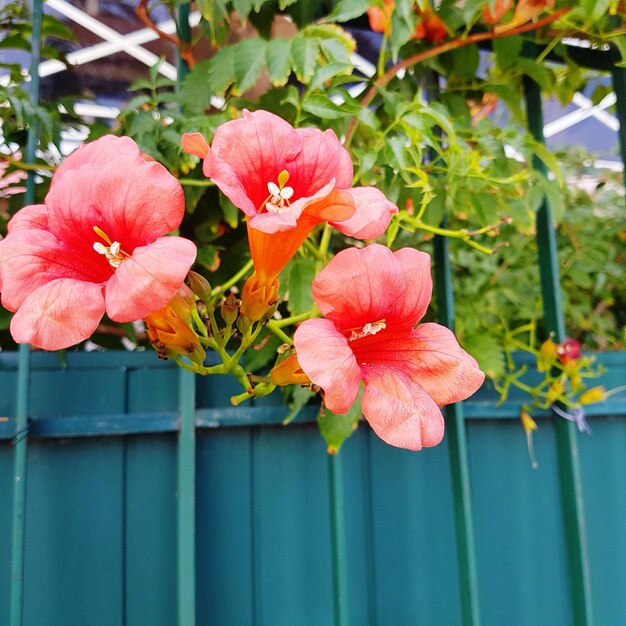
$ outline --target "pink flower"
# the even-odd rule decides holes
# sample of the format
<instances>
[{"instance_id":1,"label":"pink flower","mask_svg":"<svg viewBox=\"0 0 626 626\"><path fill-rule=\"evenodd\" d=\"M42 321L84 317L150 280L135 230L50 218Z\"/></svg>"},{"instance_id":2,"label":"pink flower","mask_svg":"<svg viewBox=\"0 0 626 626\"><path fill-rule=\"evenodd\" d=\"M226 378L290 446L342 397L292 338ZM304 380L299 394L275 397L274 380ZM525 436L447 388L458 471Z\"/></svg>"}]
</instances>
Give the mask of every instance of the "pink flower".
<instances>
[{"instance_id":1,"label":"pink flower","mask_svg":"<svg viewBox=\"0 0 626 626\"><path fill-rule=\"evenodd\" d=\"M184 195L178 181L156 162L145 162L132 139L106 136L77 150L57 169L44 204L24 207L10 221L6 238L0 242L0 282L3 307L16 312L11 321L11 332L15 340L49 350L66 348L89 337L96 329L105 311L113 321L123 322L137 320L167 305L178 289L195 258L196 250L194 243L179 237L162 237L177 228L184 214Z\"/></svg>"},{"instance_id":2,"label":"pink flower","mask_svg":"<svg viewBox=\"0 0 626 626\"><path fill-rule=\"evenodd\" d=\"M225 123L218 128L210 148L199 132L185 135L183 139L183 149L204 159L203 170L228 198L249 217L251 227L269 234L294 229L303 214L333 223L342 232L351 236L367 222L373 234L367 234L368 239L382 234L388 225L394 208L381 193L371 187L365 200L362 191L351 190L353 174L352 161L332 130L322 131L312 128L296 129L276 115L261 110L252 113L244 110L242 118ZM357 226L347 220L363 211L367 214Z\"/></svg>"},{"instance_id":3,"label":"pink flower","mask_svg":"<svg viewBox=\"0 0 626 626\"><path fill-rule=\"evenodd\" d=\"M244 314L254 317L267 308L271 295L277 292L277 277L316 225L327 221L344 234L361 239L376 238L384 232L397 208L378 190L372 187L351 188L353 173L352 161L332 130L322 131L313 128L295 129L284 120L266 111L244 112L242 118L227 122L218 128L210 147L199 132L183 136L183 148L188 152L204 159L203 171L235 205L246 214L248 221L248 235L255 272L246 290L249 297L244 299Z\"/></svg>"},{"instance_id":4,"label":"pink flower","mask_svg":"<svg viewBox=\"0 0 626 626\"><path fill-rule=\"evenodd\" d=\"M294 339L299 365L311 381L323 389L325 405L334 413L345 413L357 398L361 381L365 383L362 404L363 414L377 434L389 444L415 450L438 444L443 437L444 421L439 406L466 399L481 386L484 376L474 359L461 349L451 331L433 322L416 325L426 312L431 296L430 258L427 254L406 247L393 253L384 246L374 244L362 249L347 249L339 253L319 275L313 283L314 298L324 318L304 321L296 331Z\"/></svg>"}]
</instances>

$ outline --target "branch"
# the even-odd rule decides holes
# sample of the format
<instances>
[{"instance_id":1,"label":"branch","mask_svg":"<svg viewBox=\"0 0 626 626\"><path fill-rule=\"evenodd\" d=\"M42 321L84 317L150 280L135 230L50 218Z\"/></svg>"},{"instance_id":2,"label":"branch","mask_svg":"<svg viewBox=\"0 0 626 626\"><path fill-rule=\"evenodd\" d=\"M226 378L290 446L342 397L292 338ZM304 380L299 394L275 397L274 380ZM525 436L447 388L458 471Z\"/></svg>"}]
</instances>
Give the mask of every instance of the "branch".
<instances>
[{"instance_id":1,"label":"branch","mask_svg":"<svg viewBox=\"0 0 626 626\"><path fill-rule=\"evenodd\" d=\"M187 64L190 70L195 66L196 62L192 47L189 43L183 41L176 35L166 33L159 28L150 17L147 7L148 0L140 0L135 12L140 21L146 26L155 32L160 38L173 44L178 48L180 56Z\"/></svg>"},{"instance_id":2,"label":"branch","mask_svg":"<svg viewBox=\"0 0 626 626\"><path fill-rule=\"evenodd\" d=\"M570 10L570 8L562 8L540 20L501 32L488 31L450 40L438 46L422 51L399 62L390 68L383 76L376 80L367 92L360 104L361 108L367 107L374 98L379 87L385 87L396 75L400 70L409 68L431 58L460 47L475 43L479 43L499 38L522 34L536 30L555 21ZM354 116L347 129L344 145L349 146L359 120Z\"/></svg>"}]
</instances>

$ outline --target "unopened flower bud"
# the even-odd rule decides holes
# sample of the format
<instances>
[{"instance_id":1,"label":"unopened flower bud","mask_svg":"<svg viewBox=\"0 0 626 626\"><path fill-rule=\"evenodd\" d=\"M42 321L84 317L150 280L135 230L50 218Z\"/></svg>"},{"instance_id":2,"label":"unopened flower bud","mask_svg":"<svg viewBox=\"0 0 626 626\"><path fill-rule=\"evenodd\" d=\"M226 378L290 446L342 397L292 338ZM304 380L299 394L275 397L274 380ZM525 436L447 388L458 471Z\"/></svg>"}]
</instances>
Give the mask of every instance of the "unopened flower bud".
<instances>
[{"instance_id":1,"label":"unopened flower bud","mask_svg":"<svg viewBox=\"0 0 626 626\"><path fill-rule=\"evenodd\" d=\"M557 359L563 364L578 360L581 356L581 346L579 341L568 337L565 341L556 346Z\"/></svg>"},{"instance_id":2,"label":"unopened flower bud","mask_svg":"<svg viewBox=\"0 0 626 626\"><path fill-rule=\"evenodd\" d=\"M579 402L584 405L602 401L606 398L606 392L602 386L596 386L584 392L579 398Z\"/></svg>"},{"instance_id":3,"label":"unopened flower bud","mask_svg":"<svg viewBox=\"0 0 626 626\"><path fill-rule=\"evenodd\" d=\"M283 386L291 384L309 384L310 381L308 377L303 371L297 359L297 355L293 354L282 361L273 368L270 373L272 383L279 386Z\"/></svg>"},{"instance_id":4,"label":"unopened flower bud","mask_svg":"<svg viewBox=\"0 0 626 626\"><path fill-rule=\"evenodd\" d=\"M192 290L195 294L202 302L209 303L211 299L212 289L207 279L199 273L193 271L189 271L188 276L188 281Z\"/></svg>"},{"instance_id":5,"label":"unopened flower bud","mask_svg":"<svg viewBox=\"0 0 626 626\"><path fill-rule=\"evenodd\" d=\"M552 339L546 339L541 346L539 355L537 361L537 368L541 373L549 370L557 355L557 346Z\"/></svg>"},{"instance_id":6,"label":"unopened flower bud","mask_svg":"<svg viewBox=\"0 0 626 626\"><path fill-rule=\"evenodd\" d=\"M236 321L239 313L239 308L241 303L235 295L231 291L228 296L223 301L220 310L221 315L225 323L231 325Z\"/></svg>"},{"instance_id":7,"label":"unopened flower bud","mask_svg":"<svg viewBox=\"0 0 626 626\"><path fill-rule=\"evenodd\" d=\"M249 332L252 325L252 321L246 315L240 314L237 320L237 327L243 336Z\"/></svg>"},{"instance_id":8,"label":"unopened flower bud","mask_svg":"<svg viewBox=\"0 0 626 626\"><path fill-rule=\"evenodd\" d=\"M522 409L520 413L520 418L524 429L526 433L530 432L537 429L537 425L535 421L527 410Z\"/></svg>"}]
</instances>

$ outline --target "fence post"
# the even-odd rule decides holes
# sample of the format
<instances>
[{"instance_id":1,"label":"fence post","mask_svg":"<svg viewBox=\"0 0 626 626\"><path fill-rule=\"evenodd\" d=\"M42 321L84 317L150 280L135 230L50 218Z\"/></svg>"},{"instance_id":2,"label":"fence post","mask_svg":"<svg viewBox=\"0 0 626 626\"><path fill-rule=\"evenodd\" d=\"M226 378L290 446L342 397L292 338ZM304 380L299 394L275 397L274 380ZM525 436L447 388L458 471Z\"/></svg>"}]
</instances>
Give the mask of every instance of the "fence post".
<instances>
[{"instance_id":1,"label":"fence post","mask_svg":"<svg viewBox=\"0 0 626 626\"><path fill-rule=\"evenodd\" d=\"M570 582L571 601L574 623L587 626L592 625L591 585L587 547L582 487L577 442L577 431L574 423L555 416L559 474ZM556 342L565 341L565 327L562 306L555 230L550 206L545 196L536 217L537 244L543 306L546 331L552 333ZM543 119L540 87L530 78L524 76L524 84L528 129L537 141L543 142ZM535 168L546 173L545 164L535 156L532 163Z\"/></svg>"},{"instance_id":2,"label":"fence post","mask_svg":"<svg viewBox=\"0 0 626 626\"><path fill-rule=\"evenodd\" d=\"M196 554L195 520L196 510L196 438L195 415L196 402L195 385L195 375L181 368L179 375L179 396L180 426L177 453L178 464L177 487L177 544L178 548L177 567L178 626L193 626L196 622L196 568L195 564ZM178 32L181 42L188 42L192 39L189 24L189 3L183 3L178 8ZM187 64L178 56L178 83L185 76L188 70Z\"/></svg>"},{"instance_id":3,"label":"fence post","mask_svg":"<svg viewBox=\"0 0 626 626\"><path fill-rule=\"evenodd\" d=\"M462 621L465 626L479 626L480 619L479 595L470 478L466 428L462 403L447 405L444 410L450 465L456 536L459 583L460 588ZM435 236L434 241L434 259L435 293L439 322L453 331L455 322L454 300L448 238L444 236ZM436 101L439 96L439 77L434 71L427 75L425 88L427 101ZM445 215L441 226L445 227Z\"/></svg>"},{"instance_id":4,"label":"fence post","mask_svg":"<svg viewBox=\"0 0 626 626\"><path fill-rule=\"evenodd\" d=\"M25 526L27 464L30 363L30 349L28 345L21 345L19 349L17 391L14 446L14 473L12 518L10 622L12 626L21 626L23 621ZM34 109L39 103L39 68L41 56L42 0L33 0L32 15L31 55L29 97ZM35 163L38 135L38 125L33 119L29 127L25 159L27 163ZM25 199L26 205L35 204L35 172L29 171L27 181Z\"/></svg>"}]
</instances>

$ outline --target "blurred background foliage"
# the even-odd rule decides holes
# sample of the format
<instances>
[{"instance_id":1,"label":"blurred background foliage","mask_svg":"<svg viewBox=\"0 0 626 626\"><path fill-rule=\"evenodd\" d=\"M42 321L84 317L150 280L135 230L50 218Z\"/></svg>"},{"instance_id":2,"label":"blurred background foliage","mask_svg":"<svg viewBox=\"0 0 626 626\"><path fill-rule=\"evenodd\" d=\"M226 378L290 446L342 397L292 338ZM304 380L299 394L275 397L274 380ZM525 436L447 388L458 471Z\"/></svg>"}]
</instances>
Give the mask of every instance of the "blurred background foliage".
<instances>
[{"instance_id":1,"label":"blurred background foliage","mask_svg":"<svg viewBox=\"0 0 626 626\"><path fill-rule=\"evenodd\" d=\"M596 156L573 148L554 154L527 134L522 94L523 80L536 80L545 96L567 104L599 74L586 70L576 40L604 54L608 68L626 59L625 7L618 1L503 0L429 1L349 0L318 2L283 0L202 0L192 6L203 15L189 42L172 35L161 42L169 55L178 50L190 69L179 83L160 74L158 65L129 80L119 116L111 124L76 116L73 103L94 95L82 92L47 93L37 108L28 103L25 63L2 63L6 75L0 83L3 179L0 189L0 233L23 201L18 173L33 168L21 161L28 127L37 122L42 136L37 161L37 202L44 199L50 176L65 151L61 133L76 132L89 139L111 132L131 136L146 154L164 164L180 181L186 193L187 214L180 231L199 245L197 268L216 289L250 260L242 214L205 179L197 159L180 151L182 133L199 130L210 140L217 126L246 109L269 109L294 125L333 129L349 149L354 161L355 184L377 186L400 207L386 237L393 248L409 245L430 251L435 234L452 237L451 251L456 291L457 332L464 346L494 379L504 374L507 343L521 341L517 329L531 326L541 338L542 314L534 234L535 214L545 195L553 207L557 229L567 331L588 349L626 349L626 222L622 173L593 168ZM281 315L299 315L314 307L309 288L315 274L315 259L305 246L281 275ZM26 2L12 2L0 10L1 49L28 52L31 26ZM69 24L49 13L44 20L44 58L67 62L63 50L80 39ZM104 323L94 342L112 348L125 336L129 347L142 341L141 329ZM248 363L252 368L264 366L280 341L268 335ZM176 15L181 2L149 3L137 0L138 15L150 23L156 4ZM7 331L9 314L3 311L1 349L13 347ZM590 97L596 103L607 94L601 80ZM356 244L335 233L333 249ZM534 156L547 166L548 176L531 167ZM313 245L322 229L312 232Z\"/></svg>"}]
</instances>

